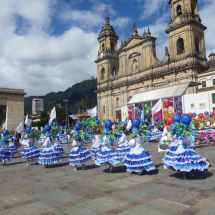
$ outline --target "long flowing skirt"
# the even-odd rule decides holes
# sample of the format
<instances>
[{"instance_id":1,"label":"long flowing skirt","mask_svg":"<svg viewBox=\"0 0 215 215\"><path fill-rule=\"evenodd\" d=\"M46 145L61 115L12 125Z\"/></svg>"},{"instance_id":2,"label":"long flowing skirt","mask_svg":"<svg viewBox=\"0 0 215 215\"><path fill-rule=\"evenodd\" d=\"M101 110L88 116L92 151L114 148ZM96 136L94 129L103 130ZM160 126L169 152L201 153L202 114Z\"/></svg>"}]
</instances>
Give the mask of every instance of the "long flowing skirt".
<instances>
[{"instance_id":1,"label":"long flowing skirt","mask_svg":"<svg viewBox=\"0 0 215 215\"><path fill-rule=\"evenodd\" d=\"M86 162L92 160L91 155L88 149L84 148L80 146L79 147L75 147L71 150L70 157L70 165L74 166L77 165L82 165L80 164L84 165L85 163Z\"/></svg>"},{"instance_id":2,"label":"long flowing skirt","mask_svg":"<svg viewBox=\"0 0 215 215\"><path fill-rule=\"evenodd\" d=\"M101 146L97 147L93 147L92 145L91 150L92 160L95 160L97 156L98 152L101 148Z\"/></svg>"},{"instance_id":3,"label":"long flowing skirt","mask_svg":"<svg viewBox=\"0 0 215 215\"><path fill-rule=\"evenodd\" d=\"M155 131L154 130L151 134L151 138L149 139L154 140L162 138L162 132L159 130Z\"/></svg>"},{"instance_id":4,"label":"long flowing skirt","mask_svg":"<svg viewBox=\"0 0 215 215\"><path fill-rule=\"evenodd\" d=\"M67 135L64 135L62 139L62 143L68 143L68 139Z\"/></svg>"},{"instance_id":5,"label":"long flowing skirt","mask_svg":"<svg viewBox=\"0 0 215 215\"><path fill-rule=\"evenodd\" d=\"M127 171L130 172L139 172L143 170L144 168L147 171L155 170L156 169L151 160L151 156L148 152L144 151L141 149L138 150L143 152L139 153L141 152L135 153L132 149L129 154L126 155L126 161L125 165L127 166Z\"/></svg>"},{"instance_id":6,"label":"long flowing skirt","mask_svg":"<svg viewBox=\"0 0 215 215\"><path fill-rule=\"evenodd\" d=\"M118 149L116 149L119 155L125 158L125 156L129 153L131 148L130 147L127 143L122 143L124 144L120 144L117 148Z\"/></svg>"},{"instance_id":7,"label":"long flowing skirt","mask_svg":"<svg viewBox=\"0 0 215 215\"><path fill-rule=\"evenodd\" d=\"M208 168L209 167L209 163L207 162L205 158L202 157L196 152L192 149L190 148L178 148L175 152L171 154L167 154L163 159L165 165L164 166L165 169L172 167L176 170L185 171L185 172L189 172L192 170L198 170L203 171L203 170Z\"/></svg>"},{"instance_id":8,"label":"long flowing skirt","mask_svg":"<svg viewBox=\"0 0 215 215\"><path fill-rule=\"evenodd\" d=\"M53 146L59 151L60 156L65 155L65 153L61 144L58 144L56 145Z\"/></svg>"},{"instance_id":9,"label":"long flowing skirt","mask_svg":"<svg viewBox=\"0 0 215 215\"><path fill-rule=\"evenodd\" d=\"M110 147L107 147L105 146L103 147L99 150L97 155L98 157L96 161L95 162L96 165L101 166L103 164L108 163L113 165L114 167L117 164L124 162L125 159L119 155L119 153L114 148Z\"/></svg>"},{"instance_id":10,"label":"long flowing skirt","mask_svg":"<svg viewBox=\"0 0 215 215\"><path fill-rule=\"evenodd\" d=\"M52 164L57 163L61 161L58 149L57 149L54 147L43 147L41 151L39 159L39 163L42 164L46 165L47 164Z\"/></svg>"},{"instance_id":11,"label":"long flowing skirt","mask_svg":"<svg viewBox=\"0 0 215 215\"><path fill-rule=\"evenodd\" d=\"M8 146L7 149L11 154L11 155L15 155L19 154L19 153L16 146L13 144L12 144Z\"/></svg>"},{"instance_id":12,"label":"long flowing skirt","mask_svg":"<svg viewBox=\"0 0 215 215\"><path fill-rule=\"evenodd\" d=\"M6 149L8 148L0 148L0 160L3 160L8 162L12 161L10 159L11 157L11 153Z\"/></svg>"},{"instance_id":13,"label":"long flowing skirt","mask_svg":"<svg viewBox=\"0 0 215 215\"><path fill-rule=\"evenodd\" d=\"M35 146L31 146L33 147L25 147L22 152L22 158L24 158L26 160L31 159L35 159L39 158L40 154L40 150Z\"/></svg>"}]
</instances>

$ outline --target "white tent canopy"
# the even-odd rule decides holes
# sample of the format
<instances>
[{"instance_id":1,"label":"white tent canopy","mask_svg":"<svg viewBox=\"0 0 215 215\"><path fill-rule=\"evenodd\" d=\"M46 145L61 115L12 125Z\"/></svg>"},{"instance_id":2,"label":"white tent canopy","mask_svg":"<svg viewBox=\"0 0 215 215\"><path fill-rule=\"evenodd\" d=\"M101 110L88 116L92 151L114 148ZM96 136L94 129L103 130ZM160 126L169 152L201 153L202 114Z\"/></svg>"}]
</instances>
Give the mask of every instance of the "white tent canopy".
<instances>
[{"instance_id":1,"label":"white tent canopy","mask_svg":"<svg viewBox=\"0 0 215 215\"><path fill-rule=\"evenodd\" d=\"M177 97L184 95L188 87L190 86L191 82L187 82L183 83L175 85L162 88L157 89L144 92L136 93L133 97L129 102L128 105L131 104L141 103L144 102L151 101L168 98Z\"/></svg>"}]
</instances>

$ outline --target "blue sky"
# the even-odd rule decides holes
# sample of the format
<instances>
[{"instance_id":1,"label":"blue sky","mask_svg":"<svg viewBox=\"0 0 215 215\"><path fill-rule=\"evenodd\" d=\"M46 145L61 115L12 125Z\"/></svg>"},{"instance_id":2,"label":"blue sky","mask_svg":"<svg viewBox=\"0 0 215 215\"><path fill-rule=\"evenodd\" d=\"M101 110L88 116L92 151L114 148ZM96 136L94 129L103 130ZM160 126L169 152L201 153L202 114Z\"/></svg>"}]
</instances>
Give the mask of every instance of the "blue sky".
<instances>
[{"instance_id":1,"label":"blue sky","mask_svg":"<svg viewBox=\"0 0 215 215\"><path fill-rule=\"evenodd\" d=\"M97 75L95 60L97 56L99 46L97 39L99 33L105 22L106 8L107 6L111 24L119 36L119 43L124 38L128 39L131 35L133 23L137 24L139 34L140 36L149 25L152 35L157 38L156 45L157 55L160 60L164 60L165 46L169 47L168 40L168 36L165 32L168 26L170 15L170 7L166 0L59 0L1 0L0 15L0 57L1 87L17 88L23 89L27 92L27 96L32 95L43 95L50 92L64 91L69 87L78 82ZM214 38L215 32L214 24L215 16L215 0L198 0L198 7L203 24L209 28L205 33L207 55L209 55L211 48L215 48L215 42Z\"/></svg>"}]
</instances>

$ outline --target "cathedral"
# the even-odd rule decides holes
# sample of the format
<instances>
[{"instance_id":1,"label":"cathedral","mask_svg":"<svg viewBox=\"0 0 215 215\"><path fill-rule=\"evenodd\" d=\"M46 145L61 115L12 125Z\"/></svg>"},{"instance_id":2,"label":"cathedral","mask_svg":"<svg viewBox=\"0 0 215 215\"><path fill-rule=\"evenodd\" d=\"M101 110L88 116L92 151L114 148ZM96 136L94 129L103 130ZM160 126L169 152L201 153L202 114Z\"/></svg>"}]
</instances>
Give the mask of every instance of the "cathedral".
<instances>
[{"instance_id":1,"label":"cathedral","mask_svg":"<svg viewBox=\"0 0 215 215\"><path fill-rule=\"evenodd\" d=\"M105 25L103 26L98 38L99 44L99 48L98 57L96 61L97 65L97 89L98 115L99 119L121 118L121 107L126 105L136 93L161 88L168 86L190 81L190 85L185 94L193 94L197 93L198 87L198 74L208 69L205 46L204 32L207 28L202 24L200 16L198 13L197 0L169 0L168 4L170 5L171 13L169 24L169 29L166 30L169 40L169 49L165 47L165 56L163 61L158 60L156 56L156 39L151 33L149 28L144 32L143 36L138 35L136 24L133 25L133 31L131 37L127 40L122 41L120 48L117 47L118 35L110 24L110 20L108 16L105 19Z\"/></svg>"}]
</instances>

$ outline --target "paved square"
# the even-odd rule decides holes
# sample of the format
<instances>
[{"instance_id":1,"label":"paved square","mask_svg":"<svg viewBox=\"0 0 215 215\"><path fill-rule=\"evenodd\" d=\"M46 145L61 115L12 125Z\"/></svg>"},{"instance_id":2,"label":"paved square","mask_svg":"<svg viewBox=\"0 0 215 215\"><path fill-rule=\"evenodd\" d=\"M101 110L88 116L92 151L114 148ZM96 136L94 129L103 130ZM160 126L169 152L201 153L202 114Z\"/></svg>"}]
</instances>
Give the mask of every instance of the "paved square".
<instances>
[{"instance_id":1,"label":"paved square","mask_svg":"<svg viewBox=\"0 0 215 215\"><path fill-rule=\"evenodd\" d=\"M0 214L15 215L29 214L33 215L42 214L59 214L102 215L117 214L122 215L133 214L137 215L141 214L154 215L191 215L195 214L200 215L210 215L214 214L215 190L215 148L207 146L203 144L195 149L199 154L209 160L210 166L208 171L203 172L195 171L196 178L192 179L188 175L187 180L181 180L182 173L171 170L163 170L162 159L165 153L157 153L157 147L158 143L152 142L144 145L145 150L149 151L152 156L152 161L158 170L147 173L145 172L140 176L126 172L126 168L124 164L120 164L115 167L113 173L108 173L108 166L95 167L93 160L87 163L87 169L83 171L80 166L77 171L73 171L73 167L69 165L69 154L71 150L70 144L63 144L66 155L62 157L61 163L54 165L53 168L45 168L41 165L30 166L26 167L24 161L20 155L13 157L6 167L0 166ZM92 143L87 143L84 147L90 148ZM21 152L23 148L18 149ZM36 145L40 148L39 144Z\"/></svg>"}]
</instances>

